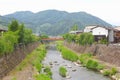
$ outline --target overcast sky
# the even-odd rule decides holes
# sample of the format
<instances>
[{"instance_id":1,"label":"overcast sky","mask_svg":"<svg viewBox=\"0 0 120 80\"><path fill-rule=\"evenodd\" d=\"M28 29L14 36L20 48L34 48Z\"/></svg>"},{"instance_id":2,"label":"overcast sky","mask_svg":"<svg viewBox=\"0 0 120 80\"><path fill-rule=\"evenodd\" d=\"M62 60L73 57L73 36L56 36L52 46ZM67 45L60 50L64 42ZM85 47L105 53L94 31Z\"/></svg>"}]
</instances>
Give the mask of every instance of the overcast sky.
<instances>
[{"instance_id":1,"label":"overcast sky","mask_svg":"<svg viewBox=\"0 0 120 80\"><path fill-rule=\"evenodd\" d=\"M18 11L28 11L37 12L50 9L54 9L64 11L73 12L77 12L84 11L100 18L110 23L110 24L117 25L117 26L120 25L120 0L0 0L0 15L3 15L12 13Z\"/></svg>"}]
</instances>

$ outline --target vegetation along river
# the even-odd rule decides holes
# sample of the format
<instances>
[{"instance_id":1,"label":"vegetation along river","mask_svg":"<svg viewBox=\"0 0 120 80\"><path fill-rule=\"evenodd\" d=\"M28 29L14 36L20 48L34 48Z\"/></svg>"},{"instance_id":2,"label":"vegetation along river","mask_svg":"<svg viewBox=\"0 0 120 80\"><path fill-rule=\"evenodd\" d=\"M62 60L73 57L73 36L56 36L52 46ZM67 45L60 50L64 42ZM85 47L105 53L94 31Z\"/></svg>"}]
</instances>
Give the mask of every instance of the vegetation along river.
<instances>
[{"instance_id":1,"label":"vegetation along river","mask_svg":"<svg viewBox=\"0 0 120 80\"><path fill-rule=\"evenodd\" d=\"M57 51L56 46L52 44L49 46L49 47L45 60L43 62L44 65L47 66L52 66L51 69L53 74L52 77L53 80L111 80L107 77L106 77L99 73L94 71L89 70L84 67L82 67L79 65L75 65L73 62L63 59L59 51ZM67 68L68 74L68 78L64 78L59 75L59 67L62 66L63 66Z\"/></svg>"}]
</instances>

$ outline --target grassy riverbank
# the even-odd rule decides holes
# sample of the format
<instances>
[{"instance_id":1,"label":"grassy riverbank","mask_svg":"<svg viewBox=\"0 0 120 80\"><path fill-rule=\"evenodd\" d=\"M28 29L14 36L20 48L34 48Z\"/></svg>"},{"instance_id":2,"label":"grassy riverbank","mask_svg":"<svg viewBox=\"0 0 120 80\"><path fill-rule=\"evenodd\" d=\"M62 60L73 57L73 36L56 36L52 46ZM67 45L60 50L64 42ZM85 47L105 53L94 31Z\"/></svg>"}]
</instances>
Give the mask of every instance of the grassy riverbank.
<instances>
[{"instance_id":1,"label":"grassy riverbank","mask_svg":"<svg viewBox=\"0 0 120 80\"><path fill-rule=\"evenodd\" d=\"M14 70L10 72L10 74L5 78L2 80L26 80L30 79L35 80L51 80L50 76L49 76L46 74L44 74L40 73L43 66L42 64L42 60L43 60L46 54L46 49L45 45L41 45L31 53L27 55L27 56Z\"/></svg>"},{"instance_id":2,"label":"grassy riverbank","mask_svg":"<svg viewBox=\"0 0 120 80\"><path fill-rule=\"evenodd\" d=\"M98 59L97 61L91 53L89 53L79 54L79 55L73 51L66 47L62 45L62 42L57 42L57 47L60 52L61 50L61 53L63 57L64 58L71 61L76 61L74 62L79 61L80 61L81 65L87 68L92 70L101 72L103 75L112 77L114 75L117 73L117 69L113 67L114 68L107 68L105 64L100 63Z\"/></svg>"}]
</instances>

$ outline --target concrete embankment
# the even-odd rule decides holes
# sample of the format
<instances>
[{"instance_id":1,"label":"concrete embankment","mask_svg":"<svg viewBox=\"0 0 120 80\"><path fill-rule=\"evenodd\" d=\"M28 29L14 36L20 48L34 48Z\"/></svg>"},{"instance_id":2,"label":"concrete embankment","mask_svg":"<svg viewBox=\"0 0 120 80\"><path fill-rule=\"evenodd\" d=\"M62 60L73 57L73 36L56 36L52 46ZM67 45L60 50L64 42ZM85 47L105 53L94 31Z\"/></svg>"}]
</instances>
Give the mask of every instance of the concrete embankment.
<instances>
[{"instance_id":1,"label":"concrete embankment","mask_svg":"<svg viewBox=\"0 0 120 80\"><path fill-rule=\"evenodd\" d=\"M64 45L68 47L69 48L70 48L75 51L79 53L92 53L95 57L96 55L96 58L100 59L102 61L107 62L113 65L120 66L120 46L116 45L109 45L108 46L106 45L98 44L94 45L96 44L89 46L81 46L77 44L73 43L70 43L64 42Z\"/></svg>"},{"instance_id":2,"label":"concrete embankment","mask_svg":"<svg viewBox=\"0 0 120 80\"><path fill-rule=\"evenodd\" d=\"M17 64L18 65L26 56L28 54L34 50L39 44L40 43L32 43L25 46L21 46L23 45L20 46L17 46L13 53L11 53L7 55L2 56L0 59L0 80L2 79L2 77L6 76L8 72L9 73L13 68L14 70L14 66L15 68Z\"/></svg>"}]
</instances>

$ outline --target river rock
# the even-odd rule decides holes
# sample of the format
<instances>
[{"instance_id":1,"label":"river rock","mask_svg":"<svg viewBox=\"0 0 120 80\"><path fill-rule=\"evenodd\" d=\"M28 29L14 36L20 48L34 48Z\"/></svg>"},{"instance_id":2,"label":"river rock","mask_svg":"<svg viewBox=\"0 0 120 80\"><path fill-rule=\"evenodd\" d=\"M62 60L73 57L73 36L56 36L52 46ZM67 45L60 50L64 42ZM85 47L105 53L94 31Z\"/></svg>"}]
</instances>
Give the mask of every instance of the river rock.
<instances>
[{"instance_id":1,"label":"river rock","mask_svg":"<svg viewBox=\"0 0 120 80\"><path fill-rule=\"evenodd\" d=\"M80 60L77 60L77 64L81 64Z\"/></svg>"},{"instance_id":2,"label":"river rock","mask_svg":"<svg viewBox=\"0 0 120 80\"><path fill-rule=\"evenodd\" d=\"M54 61L54 63L59 63L56 61Z\"/></svg>"},{"instance_id":3,"label":"river rock","mask_svg":"<svg viewBox=\"0 0 120 80\"><path fill-rule=\"evenodd\" d=\"M51 65L53 65L53 63L51 62L48 63Z\"/></svg>"},{"instance_id":4,"label":"river rock","mask_svg":"<svg viewBox=\"0 0 120 80\"><path fill-rule=\"evenodd\" d=\"M77 71L75 70L77 69L72 69L73 72Z\"/></svg>"},{"instance_id":5,"label":"river rock","mask_svg":"<svg viewBox=\"0 0 120 80\"><path fill-rule=\"evenodd\" d=\"M66 79L70 79L72 77L68 75L67 77L66 75Z\"/></svg>"},{"instance_id":6,"label":"river rock","mask_svg":"<svg viewBox=\"0 0 120 80\"><path fill-rule=\"evenodd\" d=\"M71 68L73 67L69 65L66 67Z\"/></svg>"},{"instance_id":7,"label":"river rock","mask_svg":"<svg viewBox=\"0 0 120 80\"><path fill-rule=\"evenodd\" d=\"M58 63L54 65L59 65L59 63Z\"/></svg>"}]
</instances>

